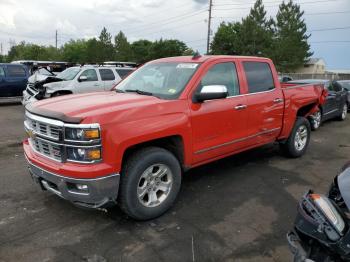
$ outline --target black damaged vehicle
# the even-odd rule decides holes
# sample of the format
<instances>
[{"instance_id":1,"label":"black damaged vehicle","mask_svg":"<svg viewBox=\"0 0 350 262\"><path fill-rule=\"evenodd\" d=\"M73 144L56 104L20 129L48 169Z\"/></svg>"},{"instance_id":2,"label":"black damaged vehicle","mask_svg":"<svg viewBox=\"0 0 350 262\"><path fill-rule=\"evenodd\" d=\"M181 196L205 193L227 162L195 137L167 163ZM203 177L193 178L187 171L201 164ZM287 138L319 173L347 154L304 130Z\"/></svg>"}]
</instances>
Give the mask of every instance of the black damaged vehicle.
<instances>
[{"instance_id":1,"label":"black damaged vehicle","mask_svg":"<svg viewBox=\"0 0 350 262\"><path fill-rule=\"evenodd\" d=\"M328 195L324 195L315 193L311 190L303 196L298 205L298 212L295 221L293 230L287 233L287 238L290 248L294 256L294 262L308 261L327 262L350 261L350 162L342 168L340 175L336 176L329 190Z\"/></svg>"},{"instance_id":2,"label":"black damaged vehicle","mask_svg":"<svg viewBox=\"0 0 350 262\"><path fill-rule=\"evenodd\" d=\"M303 79L301 80L295 80L287 82L289 84L313 84L318 83L323 84L328 93L326 100L324 104L320 106L319 110L312 115L309 119L311 126L311 130L316 130L320 127L322 122L332 119L337 118L340 120L346 120L349 105L348 102L348 90L344 89L342 85L335 81L320 79Z\"/></svg>"}]
</instances>

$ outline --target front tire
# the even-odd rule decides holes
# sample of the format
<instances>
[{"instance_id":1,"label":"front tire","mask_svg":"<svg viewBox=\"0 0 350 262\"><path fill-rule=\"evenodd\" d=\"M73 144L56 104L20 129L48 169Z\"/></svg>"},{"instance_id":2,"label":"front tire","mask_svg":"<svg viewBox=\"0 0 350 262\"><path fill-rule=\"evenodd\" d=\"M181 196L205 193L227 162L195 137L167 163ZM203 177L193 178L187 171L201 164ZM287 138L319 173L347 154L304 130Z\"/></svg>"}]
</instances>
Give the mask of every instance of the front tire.
<instances>
[{"instance_id":1,"label":"front tire","mask_svg":"<svg viewBox=\"0 0 350 262\"><path fill-rule=\"evenodd\" d=\"M310 141L310 137L311 129L309 121L306 118L302 117L297 117L297 118L291 133L289 137L285 143L281 144L281 147L285 154L290 157L295 158L300 157L305 153L307 148Z\"/></svg>"},{"instance_id":2,"label":"front tire","mask_svg":"<svg viewBox=\"0 0 350 262\"><path fill-rule=\"evenodd\" d=\"M179 192L181 185L181 169L178 159L170 152L162 148L154 147L149 147L137 151L128 158L122 170L121 179L120 191L118 199L121 209L129 216L137 220L146 220L155 218L161 215L171 207L175 201Z\"/></svg>"}]
</instances>

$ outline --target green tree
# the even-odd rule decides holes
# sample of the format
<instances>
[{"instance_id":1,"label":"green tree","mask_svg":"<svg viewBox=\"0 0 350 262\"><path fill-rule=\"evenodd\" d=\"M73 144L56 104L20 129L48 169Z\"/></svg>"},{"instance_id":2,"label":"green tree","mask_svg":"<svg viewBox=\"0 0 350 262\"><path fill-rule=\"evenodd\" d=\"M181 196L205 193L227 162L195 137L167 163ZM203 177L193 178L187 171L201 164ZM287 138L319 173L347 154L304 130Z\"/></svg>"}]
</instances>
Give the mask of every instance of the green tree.
<instances>
[{"instance_id":1,"label":"green tree","mask_svg":"<svg viewBox=\"0 0 350 262\"><path fill-rule=\"evenodd\" d=\"M160 39L160 40L153 42L150 48L149 54L150 56L149 58L150 60L159 58L175 56L179 56L183 55L188 48L187 46L184 42L177 40L166 40Z\"/></svg>"},{"instance_id":2,"label":"green tree","mask_svg":"<svg viewBox=\"0 0 350 262\"><path fill-rule=\"evenodd\" d=\"M87 52L86 62L92 64L96 63L100 64L106 61L105 56L105 50L102 48L104 47L102 43L98 40L96 38L92 38L92 39L87 40L86 47L86 54Z\"/></svg>"},{"instance_id":3,"label":"green tree","mask_svg":"<svg viewBox=\"0 0 350 262\"><path fill-rule=\"evenodd\" d=\"M213 38L211 45L211 54L241 55L272 56L273 52L273 41L274 33L273 28L274 22L272 18L267 19L265 9L262 0L257 0L247 17L243 18L241 22L235 22L221 23Z\"/></svg>"},{"instance_id":4,"label":"green tree","mask_svg":"<svg viewBox=\"0 0 350 262\"><path fill-rule=\"evenodd\" d=\"M116 60L121 61L129 61L131 60L133 56L132 52L132 48L126 37L122 31L120 31L115 37L114 42L115 40L115 48Z\"/></svg>"},{"instance_id":5,"label":"green tree","mask_svg":"<svg viewBox=\"0 0 350 262\"><path fill-rule=\"evenodd\" d=\"M114 59L114 50L112 42L112 35L108 32L106 28L104 27L101 32L99 38L99 44L100 50L98 50L100 62L101 62Z\"/></svg>"},{"instance_id":6,"label":"green tree","mask_svg":"<svg viewBox=\"0 0 350 262\"><path fill-rule=\"evenodd\" d=\"M243 55L271 56L273 49L273 27L274 23L272 18L268 19L266 17L266 12L262 0L257 0L254 5L249 14L246 18L242 19L241 25L237 29L238 35L238 39L241 39L236 44L238 52Z\"/></svg>"},{"instance_id":7,"label":"green tree","mask_svg":"<svg viewBox=\"0 0 350 262\"><path fill-rule=\"evenodd\" d=\"M304 65L305 63L313 54L310 50L310 46L307 39L311 36L307 34L307 28L303 18L304 12L300 10L300 6L291 0L286 3L283 1L279 8L276 18L276 31L275 52L274 59L278 69L282 72L292 72L299 67Z\"/></svg>"},{"instance_id":8,"label":"green tree","mask_svg":"<svg viewBox=\"0 0 350 262\"><path fill-rule=\"evenodd\" d=\"M83 39L79 39L77 40L70 40L69 42L65 43L63 47L61 48L62 50L62 60L65 61L75 63L86 63L88 59L87 50L87 41Z\"/></svg>"},{"instance_id":9,"label":"green tree","mask_svg":"<svg viewBox=\"0 0 350 262\"><path fill-rule=\"evenodd\" d=\"M141 40L136 41L131 44L131 47L133 55L133 60L138 63L144 63L150 60L149 52L152 45L152 42L148 40L143 39L139 39Z\"/></svg>"},{"instance_id":10,"label":"green tree","mask_svg":"<svg viewBox=\"0 0 350 262\"><path fill-rule=\"evenodd\" d=\"M216 33L215 34L211 43L211 54L218 55L232 55L239 54L241 50L237 50L238 46L240 45L238 35L239 30L240 32L240 28L241 24L239 23L222 22L219 26Z\"/></svg>"}]
</instances>

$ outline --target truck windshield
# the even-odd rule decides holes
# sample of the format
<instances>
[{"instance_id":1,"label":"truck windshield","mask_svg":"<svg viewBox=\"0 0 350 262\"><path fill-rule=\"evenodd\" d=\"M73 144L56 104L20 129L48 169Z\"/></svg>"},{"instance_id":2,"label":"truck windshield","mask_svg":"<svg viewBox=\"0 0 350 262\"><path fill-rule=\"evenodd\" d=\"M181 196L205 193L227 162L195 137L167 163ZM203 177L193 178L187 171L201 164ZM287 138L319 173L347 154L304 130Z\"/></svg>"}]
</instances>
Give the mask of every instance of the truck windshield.
<instances>
[{"instance_id":1,"label":"truck windshield","mask_svg":"<svg viewBox=\"0 0 350 262\"><path fill-rule=\"evenodd\" d=\"M164 63L147 64L136 71L119 84L118 84L116 88L118 92L135 92L141 94L153 95L165 99L176 99L181 93L199 65L198 63L182 63L162 62Z\"/></svg>"},{"instance_id":2,"label":"truck windshield","mask_svg":"<svg viewBox=\"0 0 350 262\"><path fill-rule=\"evenodd\" d=\"M81 71L81 69L76 67L73 67L69 68L63 71L57 75L57 78L59 78L66 81L73 80L77 74Z\"/></svg>"}]
</instances>

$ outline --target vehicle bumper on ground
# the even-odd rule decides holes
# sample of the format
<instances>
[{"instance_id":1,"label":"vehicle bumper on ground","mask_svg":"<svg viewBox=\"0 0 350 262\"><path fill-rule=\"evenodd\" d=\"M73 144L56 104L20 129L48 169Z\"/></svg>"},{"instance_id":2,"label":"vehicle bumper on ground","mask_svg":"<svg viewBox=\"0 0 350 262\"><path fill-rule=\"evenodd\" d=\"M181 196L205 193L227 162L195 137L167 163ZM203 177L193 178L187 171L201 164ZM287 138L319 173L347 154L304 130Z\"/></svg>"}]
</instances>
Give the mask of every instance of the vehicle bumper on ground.
<instances>
[{"instance_id":1,"label":"vehicle bumper on ground","mask_svg":"<svg viewBox=\"0 0 350 262\"><path fill-rule=\"evenodd\" d=\"M29 171L34 181L38 183L43 190L49 191L77 205L89 208L102 208L116 203L118 192L120 178L119 174L111 174L106 176L93 179L79 179L66 177L50 172L39 167L33 163L26 157Z\"/></svg>"},{"instance_id":2,"label":"vehicle bumper on ground","mask_svg":"<svg viewBox=\"0 0 350 262\"><path fill-rule=\"evenodd\" d=\"M26 89L25 91L24 89L23 93L23 97L21 102L24 106L28 104L33 102L38 101L35 97L36 94L34 95L29 94Z\"/></svg>"}]
</instances>

